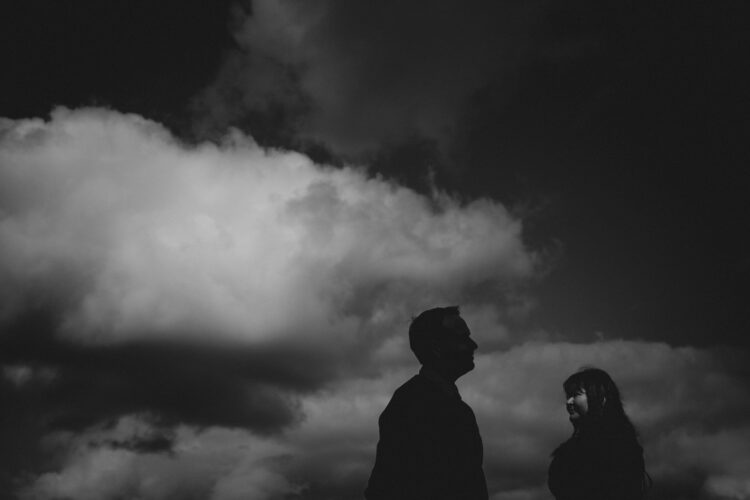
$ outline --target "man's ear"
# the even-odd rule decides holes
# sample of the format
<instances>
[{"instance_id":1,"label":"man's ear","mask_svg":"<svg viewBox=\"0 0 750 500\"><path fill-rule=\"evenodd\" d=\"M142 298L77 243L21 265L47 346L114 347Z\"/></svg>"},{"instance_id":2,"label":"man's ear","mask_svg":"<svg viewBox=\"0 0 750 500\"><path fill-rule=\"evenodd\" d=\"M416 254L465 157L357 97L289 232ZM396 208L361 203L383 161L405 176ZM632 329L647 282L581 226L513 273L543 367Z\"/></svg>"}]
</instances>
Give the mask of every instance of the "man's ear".
<instances>
[{"instance_id":1,"label":"man's ear","mask_svg":"<svg viewBox=\"0 0 750 500\"><path fill-rule=\"evenodd\" d=\"M603 409L606 405L607 400L606 396L603 396L602 401L602 407Z\"/></svg>"}]
</instances>

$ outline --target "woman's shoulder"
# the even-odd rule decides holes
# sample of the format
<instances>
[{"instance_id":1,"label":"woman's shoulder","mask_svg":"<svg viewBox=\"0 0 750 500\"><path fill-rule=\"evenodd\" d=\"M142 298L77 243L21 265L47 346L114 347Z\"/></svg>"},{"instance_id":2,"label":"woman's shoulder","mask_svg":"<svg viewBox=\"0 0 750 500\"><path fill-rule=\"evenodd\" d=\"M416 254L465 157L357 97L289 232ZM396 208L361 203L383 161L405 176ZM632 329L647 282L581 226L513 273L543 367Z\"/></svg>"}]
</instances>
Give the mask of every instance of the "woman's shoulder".
<instances>
[{"instance_id":1,"label":"woman's shoulder","mask_svg":"<svg viewBox=\"0 0 750 500\"><path fill-rule=\"evenodd\" d=\"M554 458L563 458L575 454L576 450L579 446L579 441L578 437L574 435L565 441L559 444L553 451L551 455Z\"/></svg>"}]
</instances>

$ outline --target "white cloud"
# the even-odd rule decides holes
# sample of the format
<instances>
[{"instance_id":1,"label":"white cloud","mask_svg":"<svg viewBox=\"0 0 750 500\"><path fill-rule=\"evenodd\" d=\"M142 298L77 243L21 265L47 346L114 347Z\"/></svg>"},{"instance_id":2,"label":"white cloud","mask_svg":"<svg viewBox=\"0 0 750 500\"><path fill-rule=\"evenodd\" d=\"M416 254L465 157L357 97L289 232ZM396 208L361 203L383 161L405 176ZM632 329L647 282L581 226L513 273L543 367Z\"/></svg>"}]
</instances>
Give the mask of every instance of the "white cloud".
<instances>
[{"instance_id":1,"label":"white cloud","mask_svg":"<svg viewBox=\"0 0 750 500\"><path fill-rule=\"evenodd\" d=\"M106 441L114 439L138 439L144 433L155 432L150 423L138 416L125 416L112 429L98 428L79 435L53 436L59 446L67 447L68 452L60 471L43 473L21 491L22 500L42 500L62 497L83 500L104 500L122 498L137 498L145 500L155 500L167 498L229 500L240 498L270 499L297 489L277 472L276 461L283 458L288 452L282 445L256 437L244 431L213 428L201 431L185 427L177 429L172 453L148 453L109 446Z\"/></svg>"},{"instance_id":2,"label":"white cloud","mask_svg":"<svg viewBox=\"0 0 750 500\"><path fill-rule=\"evenodd\" d=\"M733 500L746 500L750 498L750 474L746 473L743 477L721 476L710 477L707 481L706 486L706 490L711 498Z\"/></svg>"},{"instance_id":3,"label":"white cloud","mask_svg":"<svg viewBox=\"0 0 750 500\"><path fill-rule=\"evenodd\" d=\"M0 258L2 316L8 322L31 303L61 310L63 334L84 343L107 343L139 337L164 338L192 336L204 341L227 340L253 344L295 335L306 343L351 342L353 332L376 329L383 333L439 300L460 300L462 290L478 283L521 280L533 273L534 258L521 243L521 224L496 202L481 200L463 205L444 195L436 201L353 168L334 169L313 164L307 157L291 152L261 150L249 139L235 133L223 146L204 144L191 148L180 144L159 125L136 116L96 109L72 111L58 108L49 122L37 120L5 121L0 150L1 199Z\"/></svg>"},{"instance_id":4,"label":"white cloud","mask_svg":"<svg viewBox=\"0 0 750 500\"><path fill-rule=\"evenodd\" d=\"M721 352L692 348L673 348L658 343L610 341L588 344L531 342L478 356L477 369L459 380L460 391L477 416L485 447L485 469L493 498L540 500L549 496L546 486L546 472L551 451L572 432L564 407L561 382L582 365L597 365L609 371L625 395L628 412L642 436L648 468L662 497L670 498L669 482L681 477L702 477L693 494L718 499L742 498L750 475L747 390L735 392L744 382ZM122 419L118 425L78 435L62 446L72 450L61 470L40 476L29 490L43 500L50 491L68 492L76 498L111 498L124 491L137 492L144 498L166 498L184 491L211 492L215 498L273 498L276 494L295 491L303 498L351 497L361 494L372 466L377 438L377 418L395 389L417 371L415 360L408 366L394 368L375 378L346 378L330 384L326 389L303 397L301 403L306 418L297 426L276 435L262 438L245 431L214 428L201 432L184 425L176 430L171 454L158 454L108 448L108 443L147 439L155 433L146 419L130 417ZM710 413L710 422L684 418L706 399L721 404ZM693 383L697 378L722 380L727 389ZM654 399L649 394L680 393L677 400ZM748 353L739 352L734 362L747 361ZM640 410L645 406L659 406L652 413ZM648 387L643 387L643 376L648 377Z\"/></svg>"},{"instance_id":5,"label":"white cloud","mask_svg":"<svg viewBox=\"0 0 750 500\"><path fill-rule=\"evenodd\" d=\"M494 349L515 341L503 327L506 292L535 273L535 256L522 246L520 221L490 199L463 203L439 193L430 198L357 169L320 166L295 152L264 150L240 133L230 134L222 144L182 145L158 124L139 117L101 109L57 109L48 120L3 120L0 132L0 341L11 347L3 374L15 386L30 376L24 366L37 362L55 372L55 384L35 385L40 394L34 410L43 426L54 420L78 427L130 413L152 411L173 422L200 425L238 425L263 433L275 432L298 421L301 409L298 397L347 376L374 376L412 362L403 336L411 316L429 307L458 303L466 306L467 318L480 318L484 337L497 338ZM479 286L498 290L496 295L474 304L467 292ZM103 460L128 461L127 449L104 453ZM232 491L230 480L220 490Z\"/></svg>"},{"instance_id":6,"label":"white cloud","mask_svg":"<svg viewBox=\"0 0 750 500\"><path fill-rule=\"evenodd\" d=\"M202 398L195 404L164 403L178 413L210 401L206 393L239 399L199 414L204 430L181 424L169 436L172 453L148 451L147 443L159 443L159 434L139 417L123 417L115 427L101 426L79 434L50 437L48 446L66 452L58 468L36 478L24 491L30 500L66 495L76 498L236 498L247 494L259 500L297 491L317 497L359 495L369 474L377 438L377 417L395 388L417 370L405 340L409 316L433 305L459 303L481 346L476 370L459 381L463 395L475 410L485 443L487 475L495 498L544 498L549 452L571 432L563 407L561 381L582 365L597 365L609 371L622 389L628 411L643 436L649 470L664 483L698 470L705 478L698 487L715 498L744 498L748 477L747 418L750 414L750 396L744 375L749 353L740 350L679 348L657 343L606 341L589 344L552 343L540 334L527 343L504 320L526 309L525 299L503 292L479 302L470 299L474 287L502 290L533 275L536 259L521 242L521 223L489 199L463 204L442 194L436 201L353 168L334 169L313 164L308 158L291 152L261 150L250 139L234 133L223 145L183 146L157 124L132 115L96 109L55 110L50 120L3 120L0 129L0 320L5 328L29 311L43 311L60 320L49 334L76 347L80 372L67 379L70 366L14 363L3 366L3 379L18 387L48 373L49 391L105 373L97 394L120 401L106 392L123 385L135 407L173 393L171 384L192 374L179 393ZM309 377L338 364L346 370L330 370L327 384L309 386L295 405L305 418L296 426L261 437L249 431L211 426L217 411L261 412L266 396L277 390L284 401L283 377L250 380L264 370L275 369ZM138 376L86 356L102 346L118 347L130 340L157 340L194 349L154 351L174 358L164 365L173 371L155 381L155 392L141 391L154 362L129 364L147 370ZM222 350L202 360L196 342L271 353L246 372ZM137 362L144 351L126 353ZM232 391L211 386L233 383Z\"/></svg>"}]
</instances>

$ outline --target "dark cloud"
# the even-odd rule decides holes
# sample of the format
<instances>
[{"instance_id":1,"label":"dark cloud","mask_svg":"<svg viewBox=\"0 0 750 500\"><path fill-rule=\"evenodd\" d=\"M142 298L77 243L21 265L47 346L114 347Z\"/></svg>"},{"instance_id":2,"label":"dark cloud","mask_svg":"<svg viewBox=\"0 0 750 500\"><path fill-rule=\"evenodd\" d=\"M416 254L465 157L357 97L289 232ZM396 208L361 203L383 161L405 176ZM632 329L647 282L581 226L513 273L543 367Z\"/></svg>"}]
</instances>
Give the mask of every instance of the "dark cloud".
<instances>
[{"instance_id":1,"label":"dark cloud","mask_svg":"<svg viewBox=\"0 0 750 500\"><path fill-rule=\"evenodd\" d=\"M282 445L259 439L243 431L222 429L210 429L200 432L180 427L174 434L175 449L172 454L137 452L122 447L102 446L102 438L114 435L121 438L155 432L148 420L135 416L127 416L118 420L111 429L96 428L74 435L63 433L47 437L53 444L66 450L60 469L44 473L18 490L18 497L22 499L36 499L65 497L86 500L120 498L124 495L148 499L170 498L231 500L249 496L260 499L277 498L296 489L276 469L288 452Z\"/></svg>"},{"instance_id":2,"label":"dark cloud","mask_svg":"<svg viewBox=\"0 0 750 500\"><path fill-rule=\"evenodd\" d=\"M636 141L659 139L665 152L687 136L709 131L693 113L713 104L698 94L706 91L725 106L742 95L735 77L741 74L741 48L748 39L735 22L744 12L739 2L711 7L688 1L673 9L657 9L642 1L627 7L580 0L562 6L552 2L442 2L440 6L424 1L370 3L361 1L276 2L253 1L238 18L233 32L239 48L225 65L225 72L206 93L212 109L225 110L229 103L236 114L274 104L293 110L290 121L297 133L344 152L361 151L415 135L450 142L461 136L473 147L495 147L491 155L460 148L478 161L491 161L499 156L510 163L532 145L543 160L547 154L563 153L562 147L591 148L605 155L610 144L601 144L605 139L622 141L633 146ZM547 163L522 165L528 176L538 167L550 173ZM600 142L581 142L598 129ZM686 120L672 120L678 114Z\"/></svg>"},{"instance_id":3,"label":"dark cloud","mask_svg":"<svg viewBox=\"0 0 750 500\"><path fill-rule=\"evenodd\" d=\"M252 139L236 132L220 145L184 146L159 125L138 116L97 109L56 110L50 120L3 120L0 132L0 175L3 179L0 230L1 321L0 359L4 372L3 398L13 403L9 418L17 422L31 416L23 434L28 440L13 440L8 453L19 451L7 484L45 455L64 469L63 476L44 476L30 491L47 491L60 481L73 481L101 453L123 467L142 456L165 455L157 460L180 460L180 439L174 429L242 429L256 436L275 436L299 425L309 413L302 400L342 378L377 375L404 362L403 338L393 338L413 314L436 302L468 301L466 313L482 320L497 349L516 341L501 327L514 302L523 301L523 284L535 275L538 258L521 243L521 223L500 204L486 199L463 203L437 190L430 198L357 169L324 167L297 153L260 149ZM123 418L134 418L153 430L130 433L118 430ZM497 300L469 300L477 286L495 289ZM102 488L117 488L102 479Z\"/></svg>"},{"instance_id":4,"label":"dark cloud","mask_svg":"<svg viewBox=\"0 0 750 500\"><path fill-rule=\"evenodd\" d=\"M543 341L521 344L505 351L479 354L476 370L458 381L464 398L475 410L485 446L485 470L493 497L539 499L549 497L545 484L550 451L573 432L565 412L562 381L580 366L594 364L608 369L624 394L626 409L639 431L645 449L647 466L655 482L653 494L666 499L707 499L744 498L748 473L748 408L747 352L680 348L645 342L607 341L590 344L575 344ZM96 426L84 432L47 437L60 458L50 472L36 478L25 490L47 499L46 492L63 490L79 498L115 498L124 491L138 491L143 498L166 498L181 493L187 484L207 497L221 499L255 491L253 498L308 498L355 497L360 495L372 465L377 434L376 419L394 389L415 371L416 360L408 360L374 378L345 377L299 399L305 419L283 433L262 437L240 430L212 427L197 431L191 426L179 426L169 434L172 453L114 445L157 438L163 434L158 422L147 416L125 416L106 426Z\"/></svg>"},{"instance_id":5,"label":"dark cloud","mask_svg":"<svg viewBox=\"0 0 750 500\"><path fill-rule=\"evenodd\" d=\"M144 454L165 453L172 454L173 448L174 440L170 433L158 434L152 436L140 438L131 438L124 441L113 440L101 443L115 449L124 449Z\"/></svg>"},{"instance_id":6,"label":"dark cloud","mask_svg":"<svg viewBox=\"0 0 750 500\"><path fill-rule=\"evenodd\" d=\"M747 103L741 83L748 68L742 55L750 41L736 20L747 18L747 10L738 1L711 6L688 1L660 9L645 1L620 6L582 0L559 5L553 2L395 2L327 1L313 2L256 2L240 17L234 32L238 47L213 83L197 98L202 124L220 131L231 124L256 130L273 144L286 143L326 158L357 157L371 168L427 193L435 184L469 196L491 196L526 214L525 237L535 245L566 249L540 291L539 324L584 341L603 331L619 337L662 339L675 344L706 345L705 330L718 330L723 342L744 345L745 314L746 245L738 242L737 228L746 224L748 185L744 175Z\"/></svg>"},{"instance_id":7,"label":"dark cloud","mask_svg":"<svg viewBox=\"0 0 750 500\"><path fill-rule=\"evenodd\" d=\"M38 337L31 340L34 349L27 348L23 356L14 355L17 351L11 341L3 340L3 362L8 366L24 366L28 363L40 365L55 374L48 384L35 387L35 409L52 428L81 430L102 420L108 420L122 414L155 411L169 422L199 425L222 425L254 428L258 432L274 431L296 421L295 404L284 392L304 391L321 383L322 378L312 364L304 374L296 377L285 372L283 360L287 353L283 351L277 353L247 349L223 349L208 345L161 342L135 342L117 346L83 347ZM25 383L19 383L15 389L21 392L29 391Z\"/></svg>"},{"instance_id":8,"label":"dark cloud","mask_svg":"<svg viewBox=\"0 0 750 500\"><path fill-rule=\"evenodd\" d=\"M220 128L239 122L247 112L269 112L269 106L280 106L287 125L302 142L322 143L341 154L350 155L377 150L389 143L397 144L413 136L434 139L444 145L454 133L456 118L470 95L494 78L514 71L528 49L527 27L534 25L542 4L482 2L447 2L437 6L428 2L353 2L331 1L311 3L254 1L249 13L236 28L235 37L241 50L231 55L215 84L207 89L199 101Z\"/></svg>"},{"instance_id":9,"label":"dark cloud","mask_svg":"<svg viewBox=\"0 0 750 500\"><path fill-rule=\"evenodd\" d=\"M562 405L560 382L581 365L597 364L614 374L643 440L655 498L717 500L748 498L748 436L747 245L741 238L747 217L746 144L747 8L739 2L605 5L600 2L368 2L343 0L223 2L181 1L65 2L45 0L9 6L0 17L0 40L6 49L0 91L0 147L0 460L0 496L15 493L22 499L321 498L360 496L374 457L378 416L395 388L417 369L404 336L410 316L433 305L459 303L481 347L476 370L461 380L462 395L475 408L485 442L487 477L495 499L548 499L545 476L550 450L571 433ZM58 109L41 118L56 105L107 105L118 109Z\"/></svg>"}]
</instances>

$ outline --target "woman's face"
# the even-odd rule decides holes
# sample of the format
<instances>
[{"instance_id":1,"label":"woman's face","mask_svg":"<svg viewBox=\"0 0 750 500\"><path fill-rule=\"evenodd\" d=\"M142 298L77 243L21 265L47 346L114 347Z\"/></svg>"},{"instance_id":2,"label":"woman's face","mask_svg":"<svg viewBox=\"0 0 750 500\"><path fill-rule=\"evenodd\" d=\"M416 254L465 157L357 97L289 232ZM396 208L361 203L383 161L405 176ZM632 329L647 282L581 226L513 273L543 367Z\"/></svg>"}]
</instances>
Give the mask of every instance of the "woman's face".
<instances>
[{"instance_id":1,"label":"woman's face","mask_svg":"<svg viewBox=\"0 0 750 500\"><path fill-rule=\"evenodd\" d=\"M571 394L567 394L566 407L571 421L576 421L588 413L588 404L587 395L585 389L581 388Z\"/></svg>"}]
</instances>

